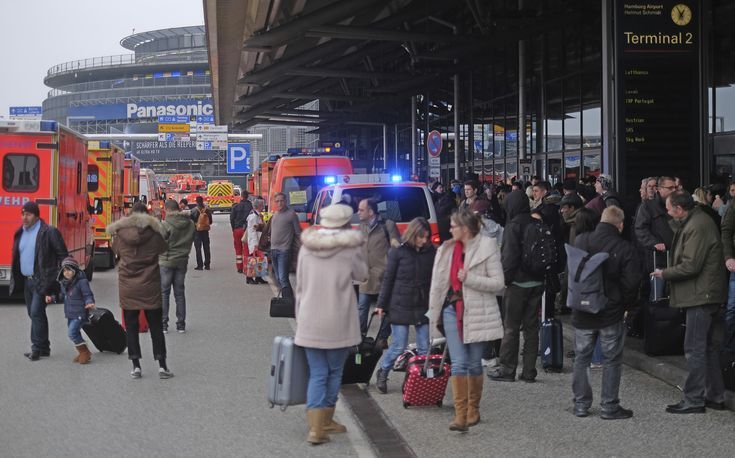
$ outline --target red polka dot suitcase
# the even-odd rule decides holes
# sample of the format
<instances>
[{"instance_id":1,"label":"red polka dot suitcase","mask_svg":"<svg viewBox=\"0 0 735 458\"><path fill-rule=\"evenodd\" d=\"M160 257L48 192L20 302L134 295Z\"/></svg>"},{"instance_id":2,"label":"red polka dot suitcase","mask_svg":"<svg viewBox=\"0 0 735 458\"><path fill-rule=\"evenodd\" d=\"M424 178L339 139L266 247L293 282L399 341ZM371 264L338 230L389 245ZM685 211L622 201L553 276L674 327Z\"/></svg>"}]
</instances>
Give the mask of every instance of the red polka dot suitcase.
<instances>
[{"instance_id":1,"label":"red polka dot suitcase","mask_svg":"<svg viewBox=\"0 0 735 458\"><path fill-rule=\"evenodd\" d=\"M446 346L444 351L441 355L433 354L428 356L414 356L409 360L402 389L403 395L403 404L404 408L411 406L442 406L451 370L450 364L446 360Z\"/></svg>"}]
</instances>

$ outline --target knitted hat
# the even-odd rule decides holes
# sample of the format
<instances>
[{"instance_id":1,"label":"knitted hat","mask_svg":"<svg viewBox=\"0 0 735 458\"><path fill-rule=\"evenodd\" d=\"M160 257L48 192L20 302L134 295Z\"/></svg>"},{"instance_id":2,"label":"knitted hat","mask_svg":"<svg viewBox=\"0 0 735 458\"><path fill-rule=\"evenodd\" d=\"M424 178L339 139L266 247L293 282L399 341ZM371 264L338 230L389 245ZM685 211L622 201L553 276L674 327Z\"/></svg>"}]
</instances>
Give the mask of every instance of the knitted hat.
<instances>
[{"instance_id":1,"label":"knitted hat","mask_svg":"<svg viewBox=\"0 0 735 458\"><path fill-rule=\"evenodd\" d=\"M581 198L577 193L571 193L564 196L559 203L560 206L564 206L566 205L571 206L575 208L581 208L584 204Z\"/></svg>"},{"instance_id":2,"label":"knitted hat","mask_svg":"<svg viewBox=\"0 0 735 458\"><path fill-rule=\"evenodd\" d=\"M31 213L35 215L36 217L40 217L40 211L39 207L37 203L33 201L29 201L24 204L22 208L22 212Z\"/></svg>"},{"instance_id":3,"label":"knitted hat","mask_svg":"<svg viewBox=\"0 0 735 458\"><path fill-rule=\"evenodd\" d=\"M352 217L354 213L352 207L348 205L339 204L335 204L322 209L319 211L320 225L325 228L340 228L346 225Z\"/></svg>"}]
</instances>

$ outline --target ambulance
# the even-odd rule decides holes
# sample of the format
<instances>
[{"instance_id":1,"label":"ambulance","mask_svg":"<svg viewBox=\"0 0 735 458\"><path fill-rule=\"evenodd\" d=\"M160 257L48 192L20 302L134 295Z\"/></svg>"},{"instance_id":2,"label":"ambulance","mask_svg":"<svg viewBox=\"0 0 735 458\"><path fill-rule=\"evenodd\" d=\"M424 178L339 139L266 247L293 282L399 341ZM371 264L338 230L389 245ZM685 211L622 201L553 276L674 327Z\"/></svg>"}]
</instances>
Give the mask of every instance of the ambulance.
<instances>
[{"instance_id":1,"label":"ambulance","mask_svg":"<svg viewBox=\"0 0 735 458\"><path fill-rule=\"evenodd\" d=\"M2 169L2 189L0 193L0 264L0 287L8 288L12 274L12 249L14 233L21 227L21 208L27 201L34 201L39 204L42 220L59 229L71 256L75 258L91 281L94 272L93 258L94 240L90 220L87 186L87 146L83 136L52 121L28 120L19 121L9 120L0 120L0 162Z\"/></svg>"},{"instance_id":2,"label":"ambulance","mask_svg":"<svg viewBox=\"0 0 735 458\"><path fill-rule=\"evenodd\" d=\"M156 174L150 169L144 168L140 170L139 185L139 200L145 203L147 206L149 213L159 219L162 219L164 215L164 210L165 192L161 192L161 188L158 182Z\"/></svg>"},{"instance_id":3,"label":"ambulance","mask_svg":"<svg viewBox=\"0 0 735 458\"><path fill-rule=\"evenodd\" d=\"M229 212L231 211L236 199L234 192L234 187L232 182L227 180L216 180L208 183L207 188L207 206L213 211ZM239 196L236 202L240 201Z\"/></svg>"},{"instance_id":4,"label":"ambulance","mask_svg":"<svg viewBox=\"0 0 735 458\"><path fill-rule=\"evenodd\" d=\"M124 164L124 189L123 193L124 209L124 214L129 214L132 207L139 200L140 192L139 188L140 172L141 167L139 159L130 153L126 153Z\"/></svg>"},{"instance_id":5,"label":"ambulance","mask_svg":"<svg viewBox=\"0 0 735 458\"><path fill-rule=\"evenodd\" d=\"M115 256L111 248L111 235L107 232L107 228L110 224L119 220L123 216L124 166L125 157L124 150L108 141L88 141L88 162L87 183L89 200L91 204L91 219L94 236L94 262L96 267L105 268L113 268L115 264Z\"/></svg>"},{"instance_id":6,"label":"ambulance","mask_svg":"<svg viewBox=\"0 0 735 458\"><path fill-rule=\"evenodd\" d=\"M288 150L288 155L280 157L276 162L273 168L267 203L269 211L275 211L275 194L284 192L289 207L294 210L299 218L302 227L308 227L308 221L312 216L311 211L317 193L325 184L325 179L337 175L353 174L352 161L347 157L335 154L343 151L343 149L335 150L329 147L325 148L292 148Z\"/></svg>"}]
</instances>

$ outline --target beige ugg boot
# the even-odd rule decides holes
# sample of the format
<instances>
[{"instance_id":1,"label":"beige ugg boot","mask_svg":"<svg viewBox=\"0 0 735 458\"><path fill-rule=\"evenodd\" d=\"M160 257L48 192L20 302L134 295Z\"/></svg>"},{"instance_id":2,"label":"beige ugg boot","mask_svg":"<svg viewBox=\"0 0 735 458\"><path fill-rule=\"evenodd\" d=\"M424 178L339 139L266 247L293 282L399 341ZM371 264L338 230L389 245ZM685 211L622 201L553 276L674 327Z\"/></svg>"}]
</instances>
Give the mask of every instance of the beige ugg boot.
<instances>
[{"instance_id":1,"label":"beige ugg boot","mask_svg":"<svg viewBox=\"0 0 735 458\"><path fill-rule=\"evenodd\" d=\"M80 364L87 364L91 359L92 355L85 343L76 346L77 350L79 353L77 362Z\"/></svg>"},{"instance_id":2,"label":"beige ugg boot","mask_svg":"<svg viewBox=\"0 0 735 458\"><path fill-rule=\"evenodd\" d=\"M313 445L321 444L330 441L329 437L323 430L323 426L325 415L325 409L307 409L307 418L309 425L309 433L306 440Z\"/></svg>"},{"instance_id":3,"label":"beige ugg boot","mask_svg":"<svg viewBox=\"0 0 735 458\"><path fill-rule=\"evenodd\" d=\"M345 426L333 420L333 416L335 411L335 407L325 408L325 413L323 427L323 431L330 434L335 433L345 433L347 430Z\"/></svg>"}]
</instances>

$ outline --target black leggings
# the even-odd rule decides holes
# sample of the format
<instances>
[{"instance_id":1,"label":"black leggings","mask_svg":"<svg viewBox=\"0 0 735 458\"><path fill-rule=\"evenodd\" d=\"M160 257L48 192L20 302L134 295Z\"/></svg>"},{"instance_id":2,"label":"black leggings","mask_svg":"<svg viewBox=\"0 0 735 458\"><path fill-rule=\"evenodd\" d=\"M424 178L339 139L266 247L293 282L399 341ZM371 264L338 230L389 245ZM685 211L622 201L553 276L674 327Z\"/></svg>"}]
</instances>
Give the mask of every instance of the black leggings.
<instances>
[{"instance_id":1,"label":"black leggings","mask_svg":"<svg viewBox=\"0 0 735 458\"><path fill-rule=\"evenodd\" d=\"M166 348L165 339L162 326L162 308L151 310L145 310L144 312L149 325L149 330L151 337L153 349L154 359L159 360L166 358ZM130 360L141 359L141 352L139 338L139 310L124 310L124 316L126 325L128 354Z\"/></svg>"}]
</instances>

